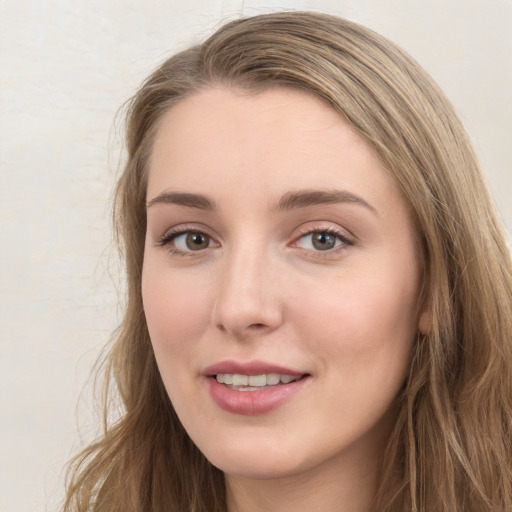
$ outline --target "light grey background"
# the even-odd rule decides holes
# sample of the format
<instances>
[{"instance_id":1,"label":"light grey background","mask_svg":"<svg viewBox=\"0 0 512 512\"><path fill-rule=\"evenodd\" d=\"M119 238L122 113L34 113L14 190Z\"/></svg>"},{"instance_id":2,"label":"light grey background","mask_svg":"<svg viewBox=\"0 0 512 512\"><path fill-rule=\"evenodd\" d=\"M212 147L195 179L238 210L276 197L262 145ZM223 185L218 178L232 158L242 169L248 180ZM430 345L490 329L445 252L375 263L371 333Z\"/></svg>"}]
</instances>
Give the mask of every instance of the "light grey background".
<instances>
[{"instance_id":1,"label":"light grey background","mask_svg":"<svg viewBox=\"0 0 512 512\"><path fill-rule=\"evenodd\" d=\"M512 225L512 97L512 0L345 0L263 2L232 0L5 0L0 2L0 246L0 411L0 469L0 511L56 511L63 494L63 464L80 444L76 423L85 424L84 439L90 439L95 419L91 415L89 391L84 392L84 405L77 410L76 404L96 356L120 317L116 286L123 287L110 245L110 200L118 166L121 126L114 123L115 113L147 74L170 53L208 35L226 19L283 8L317 10L341 15L373 28L400 44L431 72L452 99L473 138L509 229Z\"/></svg>"}]
</instances>

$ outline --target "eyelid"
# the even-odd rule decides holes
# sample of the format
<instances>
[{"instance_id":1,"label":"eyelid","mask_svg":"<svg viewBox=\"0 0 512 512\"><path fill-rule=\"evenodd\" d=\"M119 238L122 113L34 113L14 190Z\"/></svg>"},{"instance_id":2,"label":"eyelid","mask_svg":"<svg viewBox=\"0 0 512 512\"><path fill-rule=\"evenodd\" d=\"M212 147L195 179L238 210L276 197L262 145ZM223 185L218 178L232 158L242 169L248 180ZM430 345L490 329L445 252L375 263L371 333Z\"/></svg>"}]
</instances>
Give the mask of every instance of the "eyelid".
<instances>
[{"instance_id":1,"label":"eyelid","mask_svg":"<svg viewBox=\"0 0 512 512\"><path fill-rule=\"evenodd\" d=\"M208 229L201 226L190 224L182 224L173 227L165 231L163 235L155 240L155 245L159 247L166 247L171 245L174 239L182 235L189 233L198 233L206 236L215 243L218 248L221 244L217 241L216 237L211 234ZM202 253L207 249L211 249L211 247L205 248L204 250L194 251L183 251L173 246L171 248L174 254L189 255L196 253Z\"/></svg>"},{"instance_id":2,"label":"eyelid","mask_svg":"<svg viewBox=\"0 0 512 512\"><path fill-rule=\"evenodd\" d=\"M342 227L337 223L333 221L321 220L311 221L305 222L299 226L296 230L298 233L295 238L308 234L316 232L329 232L334 234L338 236L343 239L346 239L354 243L356 240L356 236L350 231L346 228Z\"/></svg>"},{"instance_id":3,"label":"eyelid","mask_svg":"<svg viewBox=\"0 0 512 512\"><path fill-rule=\"evenodd\" d=\"M310 249L301 249L319 256L327 256L335 254L346 249L346 248L355 244L355 237L345 229L342 228L329 222L315 221L317 222L304 224L298 228L298 234L294 236L293 240L290 245L295 248L300 239L315 233L325 233L330 234L338 238L342 243L330 249L324 250L325 251Z\"/></svg>"},{"instance_id":4,"label":"eyelid","mask_svg":"<svg viewBox=\"0 0 512 512\"><path fill-rule=\"evenodd\" d=\"M335 255L351 246L355 244L356 240L355 236L347 230L329 221L310 221L298 227L291 242L287 246L298 248L305 252L311 253L318 257L327 257ZM210 230L201 225L193 224L180 224L169 229L160 237L155 240L155 245L159 247L167 247L169 251L175 255L190 256L203 254L208 249L217 248L221 246L216 236L212 235ZM173 240L177 237L189 233L199 233L208 237L216 246L194 251L184 251L172 245ZM302 238L315 233L327 233L332 235L339 239L341 243L330 249L323 250L303 248L298 247L298 243Z\"/></svg>"}]
</instances>

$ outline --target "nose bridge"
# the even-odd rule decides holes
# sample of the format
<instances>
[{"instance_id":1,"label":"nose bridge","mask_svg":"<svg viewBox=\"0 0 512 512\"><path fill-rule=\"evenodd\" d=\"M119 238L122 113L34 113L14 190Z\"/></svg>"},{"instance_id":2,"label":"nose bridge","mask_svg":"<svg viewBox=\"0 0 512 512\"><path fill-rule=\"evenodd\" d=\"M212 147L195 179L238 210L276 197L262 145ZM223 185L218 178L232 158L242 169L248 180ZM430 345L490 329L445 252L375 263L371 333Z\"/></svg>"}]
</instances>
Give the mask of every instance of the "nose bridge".
<instances>
[{"instance_id":1,"label":"nose bridge","mask_svg":"<svg viewBox=\"0 0 512 512\"><path fill-rule=\"evenodd\" d=\"M273 279L275 262L264 244L246 238L241 240L226 251L221 272L217 299L214 310L214 321L221 330L226 331L238 337L244 337L251 333L272 330L276 328L281 321L281 305L278 298L276 284Z\"/></svg>"}]
</instances>

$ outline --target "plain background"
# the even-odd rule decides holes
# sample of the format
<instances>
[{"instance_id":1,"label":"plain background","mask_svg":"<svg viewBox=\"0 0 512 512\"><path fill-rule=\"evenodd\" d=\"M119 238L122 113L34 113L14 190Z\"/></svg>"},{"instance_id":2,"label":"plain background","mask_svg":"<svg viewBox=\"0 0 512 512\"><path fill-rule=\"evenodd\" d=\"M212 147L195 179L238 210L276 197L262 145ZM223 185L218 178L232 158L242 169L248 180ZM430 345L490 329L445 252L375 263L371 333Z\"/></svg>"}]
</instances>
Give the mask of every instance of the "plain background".
<instances>
[{"instance_id":1,"label":"plain background","mask_svg":"<svg viewBox=\"0 0 512 512\"><path fill-rule=\"evenodd\" d=\"M343 0L262 2L226 0L4 0L0 2L0 334L0 465L0 511L57 511L63 495L63 465L81 443L76 426L83 425L82 440L90 439L96 420L91 408L89 375L91 366L119 319L119 292L124 287L111 242L110 215L111 194L119 166L122 123L115 120L117 110L134 91L145 76L171 53L205 37L229 18L281 9L318 10L340 15L371 27L403 46L432 74L453 101L476 145L509 230L512 226L512 0Z\"/></svg>"}]
</instances>

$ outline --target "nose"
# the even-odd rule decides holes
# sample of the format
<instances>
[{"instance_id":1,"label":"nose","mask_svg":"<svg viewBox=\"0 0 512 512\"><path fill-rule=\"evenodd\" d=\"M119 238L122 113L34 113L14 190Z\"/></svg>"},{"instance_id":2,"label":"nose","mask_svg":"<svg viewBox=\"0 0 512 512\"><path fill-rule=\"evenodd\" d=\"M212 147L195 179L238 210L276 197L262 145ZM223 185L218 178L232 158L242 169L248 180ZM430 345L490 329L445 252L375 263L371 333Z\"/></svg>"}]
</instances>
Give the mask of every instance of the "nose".
<instances>
[{"instance_id":1,"label":"nose","mask_svg":"<svg viewBox=\"0 0 512 512\"><path fill-rule=\"evenodd\" d=\"M278 273L271 258L262 251L256 251L249 249L233 251L222 263L223 267L219 277L221 281L213 310L213 321L218 329L240 340L269 333L277 329L283 321L283 306L277 277Z\"/></svg>"}]
</instances>

